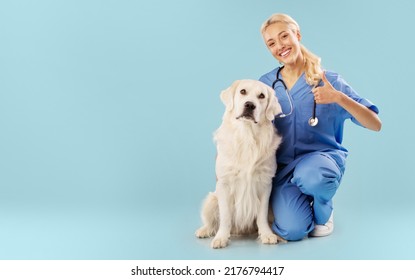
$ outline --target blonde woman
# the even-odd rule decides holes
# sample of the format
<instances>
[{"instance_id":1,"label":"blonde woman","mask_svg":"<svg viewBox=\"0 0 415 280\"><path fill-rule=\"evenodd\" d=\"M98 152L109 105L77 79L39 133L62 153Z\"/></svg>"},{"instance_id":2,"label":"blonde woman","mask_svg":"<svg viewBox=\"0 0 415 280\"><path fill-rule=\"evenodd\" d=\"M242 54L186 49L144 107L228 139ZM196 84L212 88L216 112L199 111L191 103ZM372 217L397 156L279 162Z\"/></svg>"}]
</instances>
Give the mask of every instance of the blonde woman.
<instances>
[{"instance_id":1,"label":"blonde woman","mask_svg":"<svg viewBox=\"0 0 415 280\"><path fill-rule=\"evenodd\" d=\"M321 69L320 58L305 48L301 43L302 38L299 25L293 18L284 14L274 14L260 27L265 44L273 56L282 65L261 76L261 81L273 87L283 109L283 114L275 118L274 123L284 140L277 153L278 168L273 183L273 190L270 201L275 218L272 228L276 233L287 240L300 240L307 236L327 236L334 230L332 199L338 188L345 169L345 163L348 152L342 144L344 121L349 118L355 123L371 130L377 131L381 130L381 122L378 116L378 108L368 100L360 97L339 74ZM315 115L318 121L311 117Z\"/></svg>"}]
</instances>

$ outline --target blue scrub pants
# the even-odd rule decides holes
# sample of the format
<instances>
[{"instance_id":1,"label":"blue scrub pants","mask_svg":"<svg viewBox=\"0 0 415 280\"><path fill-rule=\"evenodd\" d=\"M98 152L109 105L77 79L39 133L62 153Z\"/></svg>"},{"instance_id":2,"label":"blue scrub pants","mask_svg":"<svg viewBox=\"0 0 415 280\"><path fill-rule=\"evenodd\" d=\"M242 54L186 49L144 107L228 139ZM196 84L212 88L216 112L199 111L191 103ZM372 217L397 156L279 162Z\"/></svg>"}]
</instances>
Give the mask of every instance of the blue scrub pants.
<instances>
[{"instance_id":1,"label":"blue scrub pants","mask_svg":"<svg viewBox=\"0 0 415 280\"><path fill-rule=\"evenodd\" d=\"M334 160L329 156L322 153L314 153L302 157L293 167L286 166L290 169L288 173L282 169L283 176L279 176L278 171L273 183L273 188L270 200L275 219L272 227L275 232L286 240L293 241L300 240L307 236L314 228L314 224L325 224L328 220L332 211L332 199L340 183L343 173Z\"/></svg>"}]
</instances>

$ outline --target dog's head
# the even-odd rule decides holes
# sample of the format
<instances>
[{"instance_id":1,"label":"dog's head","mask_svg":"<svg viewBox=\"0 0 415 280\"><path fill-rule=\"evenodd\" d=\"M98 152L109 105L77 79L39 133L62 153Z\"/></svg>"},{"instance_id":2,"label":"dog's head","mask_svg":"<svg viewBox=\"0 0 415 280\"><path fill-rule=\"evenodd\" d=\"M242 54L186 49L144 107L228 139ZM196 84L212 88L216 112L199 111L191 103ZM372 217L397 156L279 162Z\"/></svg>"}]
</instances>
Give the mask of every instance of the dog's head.
<instances>
[{"instance_id":1,"label":"dog's head","mask_svg":"<svg viewBox=\"0 0 415 280\"><path fill-rule=\"evenodd\" d=\"M251 121L256 124L261 123L267 120L270 121L274 120L275 115L277 115L282 112L281 106L278 102L277 98L273 89L260 81L254 80L237 80L228 88L222 91L221 95L221 99L226 106L227 113L228 113L237 120L246 121Z\"/></svg>"}]
</instances>

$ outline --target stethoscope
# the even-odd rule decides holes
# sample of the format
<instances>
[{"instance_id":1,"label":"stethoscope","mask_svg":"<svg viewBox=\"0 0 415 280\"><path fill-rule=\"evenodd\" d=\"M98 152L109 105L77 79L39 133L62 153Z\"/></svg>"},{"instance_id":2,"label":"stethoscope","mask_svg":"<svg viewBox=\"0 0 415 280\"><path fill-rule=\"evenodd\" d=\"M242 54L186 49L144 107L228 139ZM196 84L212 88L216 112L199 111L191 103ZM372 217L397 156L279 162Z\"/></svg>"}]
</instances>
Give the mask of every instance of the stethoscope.
<instances>
[{"instance_id":1,"label":"stethoscope","mask_svg":"<svg viewBox=\"0 0 415 280\"><path fill-rule=\"evenodd\" d=\"M288 91L288 89L285 83L282 79L279 78L280 71L285 67L283 66L279 68L276 74L276 80L273 82L272 87L275 91L275 85L277 82L281 82L284 87L286 95L287 95L289 103L290 103L290 112L287 114L282 113L276 116L278 118L284 118L292 114L294 109L293 104L292 98ZM316 116L316 101L314 100L313 108L313 112L312 117L309 118L308 123L309 125L313 127L317 125L318 123L318 119Z\"/></svg>"}]
</instances>

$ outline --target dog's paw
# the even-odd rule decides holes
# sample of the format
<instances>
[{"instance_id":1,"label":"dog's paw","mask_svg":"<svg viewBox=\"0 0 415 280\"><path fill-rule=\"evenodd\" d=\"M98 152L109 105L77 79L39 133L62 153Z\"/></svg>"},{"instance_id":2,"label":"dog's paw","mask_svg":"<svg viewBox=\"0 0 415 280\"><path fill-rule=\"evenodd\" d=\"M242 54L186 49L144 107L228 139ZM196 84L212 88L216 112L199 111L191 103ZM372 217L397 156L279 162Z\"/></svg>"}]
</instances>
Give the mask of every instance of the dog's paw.
<instances>
[{"instance_id":1,"label":"dog's paw","mask_svg":"<svg viewBox=\"0 0 415 280\"><path fill-rule=\"evenodd\" d=\"M276 234L270 233L268 234L261 234L260 237L262 243L265 244L277 244L280 239Z\"/></svg>"},{"instance_id":2,"label":"dog's paw","mask_svg":"<svg viewBox=\"0 0 415 280\"><path fill-rule=\"evenodd\" d=\"M213 236L212 231L207 228L207 227L204 226L200 228L195 232L196 237L201 238L207 238Z\"/></svg>"},{"instance_id":3,"label":"dog's paw","mask_svg":"<svg viewBox=\"0 0 415 280\"><path fill-rule=\"evenodd\" d=\"M229 240L229 238L227 238L215 237L211 243L211 247L215 249L225 248L228 244Z\"/></svg>"}]
</instances>

